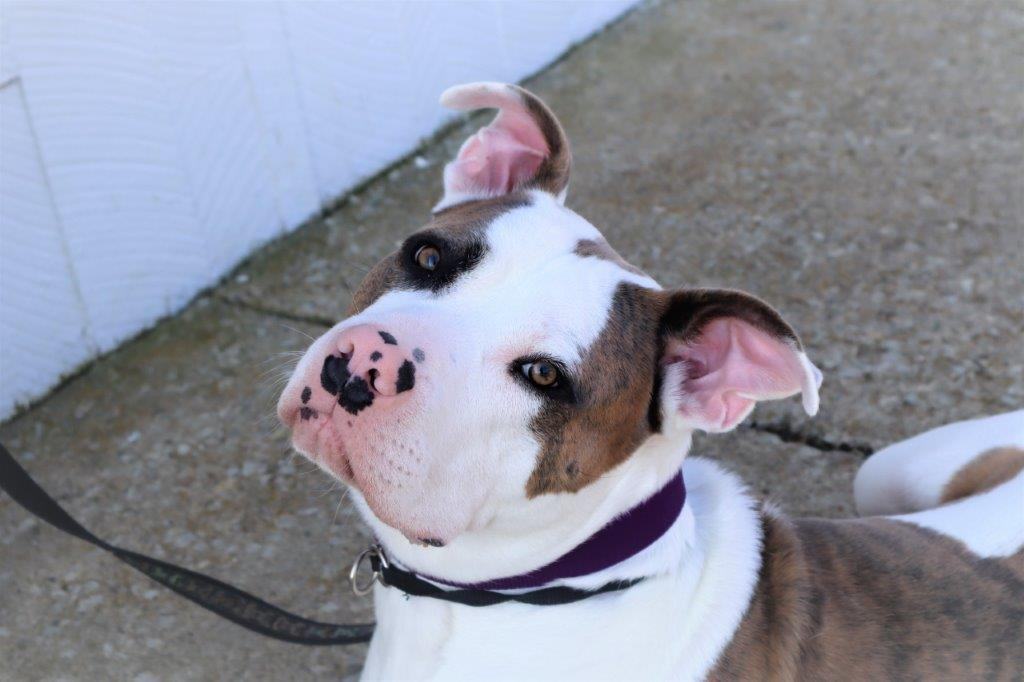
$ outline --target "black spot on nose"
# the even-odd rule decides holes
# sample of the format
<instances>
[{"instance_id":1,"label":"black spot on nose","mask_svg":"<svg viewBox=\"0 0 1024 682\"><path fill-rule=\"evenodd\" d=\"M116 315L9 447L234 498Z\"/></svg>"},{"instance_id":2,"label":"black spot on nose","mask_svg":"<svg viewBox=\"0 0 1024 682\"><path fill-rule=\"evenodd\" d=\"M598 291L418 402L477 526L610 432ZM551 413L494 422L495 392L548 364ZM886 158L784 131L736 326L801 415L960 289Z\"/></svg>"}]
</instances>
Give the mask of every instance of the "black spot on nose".
<instances>
[{"instance_id":1,"label":"black spot on nose","mask_svg":"<svg viewBox=\"0 0 1024 682\"><path fill-rule=\"evenodd\" d=\"M378 332L385 344L392 345L398 345L396 338L388 332L382 330Z\"/></svg>"},{"instance_id":2,"label":"black spot on nose","mask_svg":"<svg viewBox=\"0 0 1024 682\"><path fill-rule=\"evenodd\" d=\"M319 415L317 410L304 406L300 408L300 416L303 421L307 421L311 419L316 419Z\"/></svg>"},{"instance_id":3,"label":"black spot on nose","mask_svg":"<svg viewBox=\"0 0 1024 682\"><path fill-rule=\"evenodd\" d=\"M396 393L400 393L412 389L415 384L415 366L410 360L405 360L399 369L396 384Z\"/></svg>"},{"instance_id":4,"label":"black spot on nose","mask_svg":"<svg viewBox=\"0 0 1024 682\"><path fill-rule=\"evenodd\" d=\"M423 362L425 359L425 354L423 350L417 347L413 351L413 358L418 362Z\"/></svg>"},{"instance_id":5,"label":"black spot on nose","mask_svg":"<svg viewBox=\"0 0 1024 682\"><path fill-rule=\"evenodd\" d=\"M382 358L382 354L378 351L374 351L370 356L370 360L374 362L378 361Z\"/></svg>"},{"instance_id":6,"label":"black spot on nose","mask_svg":"<svg viewBox=\"0 0 1024 682\"><path fill-rule=\"evenodd\" d=\"M303 390L300 397L303 404L308 403L311 398L311 388L307 385Z\"/></svg>"},{"instance_id":7,"label":"black spot on nose","mask_svg":"<svg viewBox=\"0 0 1024 682\"><path fill-rule=\"evenodd\" d=\"M351 378L341 389L338 400L340 405L350 414L355 415L359 412L372 404L374 396L369 384L361 377L357 376Z\"/></svg>"},{"instance_id":8,"label":"black spot on nose","mask_svg":"<svg viewBox=\"0 0 1024 682\"><path fill-rule=\"evenodd\" d=\"M341 388L347 383L351 376L348 367L348 358L331 355L324 360L320 378L323 389L332 395L338 395Z\"/></svg>"}]
</instances>

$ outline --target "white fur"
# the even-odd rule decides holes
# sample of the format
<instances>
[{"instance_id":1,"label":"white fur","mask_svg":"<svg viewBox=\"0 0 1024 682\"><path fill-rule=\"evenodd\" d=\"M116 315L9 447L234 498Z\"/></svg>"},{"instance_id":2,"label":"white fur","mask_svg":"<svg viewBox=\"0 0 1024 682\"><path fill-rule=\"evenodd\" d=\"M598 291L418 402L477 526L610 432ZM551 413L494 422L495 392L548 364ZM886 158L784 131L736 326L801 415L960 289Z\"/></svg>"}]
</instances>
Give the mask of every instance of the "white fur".
<instances>
[{"instance_id":1,"label":"white fur","mask_svg":"<svg viewBox=\"0 0 1024 682\"><path fill-rule=\"evenodd\" d=\"M1024 546L1024 470L1012 479L989 491L930 510L892 517L897 520L916 524L962 541L969 550L982 557L997 557L1013 555Z\"/></svg>"},{"instance_id":2,"label":"white fur","mask_svg":"<svg viewBox=\"0 0 1024 682\"><path fill-rule=\"evenodd\" d=\"M759 569L760 525L753 502L737 479L706 460L691 459L683 466L689 494L684 512L670 531L646 551L616 567L596 575L564 582L583 587L624 577L655 576L629 590L558 607L532 607L514 604L477 608L428 599L406 599L398 590L378 587L375 594L378 627L363 674L364 679L529 680L556 679L602 680L653 679L702 679L731 638L752 596Z\"/></svg>"},{"instance_id":3,"label":"white fur","mask_svg":"<svg viewBox=\"0 0 1024 682\"><path fill-rule=\"evenodd\" d=\"M931 509L938 505L944 487L954 474L982 452L998 446L1013 446L1024 447L1024 410L994 416L948 424L886 447L873 455L861 466L854 481L854 495L859 514L863 516L896 514Z\"/></svg>"}]
</instances>

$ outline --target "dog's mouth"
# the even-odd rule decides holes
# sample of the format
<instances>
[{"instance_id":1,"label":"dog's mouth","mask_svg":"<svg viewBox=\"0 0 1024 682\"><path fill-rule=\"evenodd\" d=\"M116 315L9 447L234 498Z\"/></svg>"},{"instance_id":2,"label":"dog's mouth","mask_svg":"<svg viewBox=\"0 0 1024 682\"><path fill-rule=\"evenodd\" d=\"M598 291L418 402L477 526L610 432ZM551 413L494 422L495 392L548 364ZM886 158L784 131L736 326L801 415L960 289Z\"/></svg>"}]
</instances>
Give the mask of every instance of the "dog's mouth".
<instances>
[{"instance_id":1,"label":"dog's mouth","mask_svg":"<svg viewBox=\"0 0 1024 682\"><path fill-rule=\"evenodd\" d=\"M333 411L322 411L304 407L303 410L309 410L308 416L304 414L300 423L295 426L292 432L292 445L294 449L332 476L349 485L356 485L355 474L343 440L337 432L333 424Z\"/></svg>"},{"instance_id":2,"label":"dog's mouth","mask_svg":"<svg viewBox=\"0 0 1024 682\"><path fill-rule=\"evenodd\" d=\"M292 445L297 451L331 476L358 492L376 518L400 533L411 543L417 546L439 548L448 544L442 535L429 530L429 524L410 523L402 498L412 483L412 472L404 467L387 464L395 461L391 453L367 452L362 450L374 450L371 444L365 442L359 452L354 449L361 446L350 441L362 441L349 425L353 417L336 410L319 411L315 418L304 419L293 428Z\"/></svg>"},{"instance_id":3,"label":"dog's mouth","mask_svg":"<svg viewBox=\"0 0 1024 682\"><path fill-rule=\"evenodd\" d=\"M415 539L409 538L411 543L426 547L444 547L446 543L440 539L432 538L421 538Z\"/></svg>"}]
</instances>

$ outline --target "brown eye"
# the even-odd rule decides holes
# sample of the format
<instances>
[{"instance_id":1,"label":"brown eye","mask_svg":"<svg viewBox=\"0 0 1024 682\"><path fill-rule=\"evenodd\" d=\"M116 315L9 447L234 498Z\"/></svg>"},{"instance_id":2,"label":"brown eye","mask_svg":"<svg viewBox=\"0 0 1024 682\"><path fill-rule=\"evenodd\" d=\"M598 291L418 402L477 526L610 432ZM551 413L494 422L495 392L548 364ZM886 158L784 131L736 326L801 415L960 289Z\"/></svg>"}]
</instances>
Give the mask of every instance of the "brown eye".
<instances>
[{"instance_id":1,"label":"brown eye","mask_svg":"<svg viewBox=\"0 0 1024 682\"><path fill-rule=\"evenodd\" d=\"M534 385L545 388L553 386L558 382L559 374L557 367L550 362L543 360L538 360L524 365L523 370L527 377Z\"/></svg>"},{"instance_id":2,"label":"brown eye","mask_svg":"<svg viewBox=\"0 0 1024 682\"><path fill-rule=\"evenodd\" d=\"M436 269L441 259L440 251L435 247L431 245L424 245L417 250L414 257L417 264L425 270L432 271Z\"/></svg>"}]
</instances>

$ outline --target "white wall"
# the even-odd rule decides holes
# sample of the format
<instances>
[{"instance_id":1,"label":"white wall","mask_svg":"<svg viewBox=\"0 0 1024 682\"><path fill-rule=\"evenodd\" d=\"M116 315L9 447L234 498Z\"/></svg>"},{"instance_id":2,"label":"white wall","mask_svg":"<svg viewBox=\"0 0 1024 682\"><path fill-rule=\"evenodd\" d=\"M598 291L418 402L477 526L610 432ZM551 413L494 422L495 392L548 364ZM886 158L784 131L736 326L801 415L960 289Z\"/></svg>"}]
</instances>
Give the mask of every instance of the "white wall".
<instances>
[{"instance_id":1,"label":"white wall","mask_svg":"<svg viewBox=\"0 0 1024 682\"><path fill-rule=\"evenodd\" d=\"M476 80L519 81L622 12L636 0L588 2L100 2L81 0L74 2L0 2L0 418L51 388L62 375L181 306L260 244L297 226L323 204L410 150L449 116L436 104L439 93L449 85Z\"/></svg>"}]
</instances>

